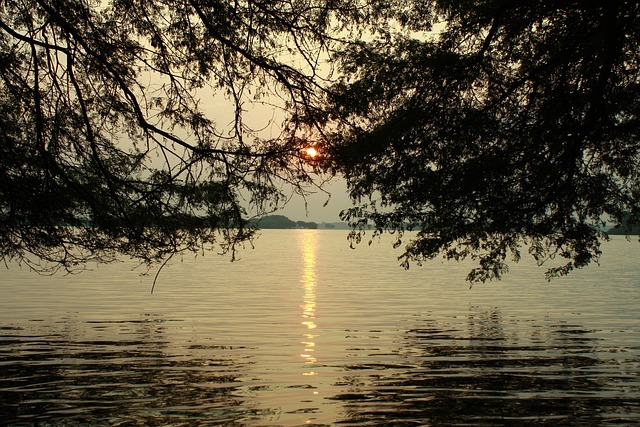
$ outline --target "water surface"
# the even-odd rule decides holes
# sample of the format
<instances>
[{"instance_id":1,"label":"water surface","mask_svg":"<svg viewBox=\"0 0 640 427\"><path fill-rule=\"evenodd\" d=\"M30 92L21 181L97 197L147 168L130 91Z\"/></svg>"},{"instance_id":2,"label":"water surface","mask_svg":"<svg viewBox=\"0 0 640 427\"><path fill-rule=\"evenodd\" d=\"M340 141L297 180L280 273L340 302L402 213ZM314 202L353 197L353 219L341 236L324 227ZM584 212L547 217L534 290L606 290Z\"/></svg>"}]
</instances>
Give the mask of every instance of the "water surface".
<instances>
[{"instance_id":1,"label":"water surface","mask_svg":"<svg viewBox=\"0 0 640 427\"><path fill-rule=\"evenodd\" d=\"M464 280L469 266L437 261L407 271L401 270L389 244L375 244L350 250L343 230L266 230L254 249L243 251L239 263L212 255L174 262L162 272L154 293L150 294L152 277L140 277L131 262L102 266L75 276L42 277L16 268L1 271L0 328L0 425L45 425L340 425L535 426L548 425L603 426L640 424L640 244L617 237L605 245L601 264L547 283L542 272L525 259L501 281L470 287Z\"/></svg>"}]
</instances>

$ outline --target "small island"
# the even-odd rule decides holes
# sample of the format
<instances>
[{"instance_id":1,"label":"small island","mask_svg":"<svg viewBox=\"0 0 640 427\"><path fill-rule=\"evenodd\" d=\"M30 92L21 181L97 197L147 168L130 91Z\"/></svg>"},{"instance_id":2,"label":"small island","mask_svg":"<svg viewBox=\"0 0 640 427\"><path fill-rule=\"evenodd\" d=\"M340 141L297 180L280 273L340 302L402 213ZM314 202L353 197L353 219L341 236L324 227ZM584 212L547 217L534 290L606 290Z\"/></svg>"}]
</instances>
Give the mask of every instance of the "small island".
<instances>
[{"instance_id":1,"label":"small island","mask_svg":"<svg viewBox=\"0 0 640 427\"><path fill-rule=\"evenodd\" d=\"M640 226L636 225L629 227L620 226L616 226L608 230L607 229L607 234L610 235L619 235L636 236L640 236Z\"/></svg>"},{"instance_id":2,"label":"small island","mask_svg":"<svg viewBox=\"0 0 640 427\"><path fill-rule=\"evenodd\" d=\"M619 224L607 230L607 234L612 235L617 235L640 236L640 223L638 223L638 219L630 214L625 214Z\"/></svg>"},{"instance_id":3,"label":"small island","mask_svg":"<svg viewBox=\"0 0 640 427\"><path fill-rule=\"evenodd\" d=\"M294 221L283 215L270 215L250 221L250 225L260 229L349 229L348 224L340 222L330 223L318 223L311 221Z\"/></svg>"}]
</instances>

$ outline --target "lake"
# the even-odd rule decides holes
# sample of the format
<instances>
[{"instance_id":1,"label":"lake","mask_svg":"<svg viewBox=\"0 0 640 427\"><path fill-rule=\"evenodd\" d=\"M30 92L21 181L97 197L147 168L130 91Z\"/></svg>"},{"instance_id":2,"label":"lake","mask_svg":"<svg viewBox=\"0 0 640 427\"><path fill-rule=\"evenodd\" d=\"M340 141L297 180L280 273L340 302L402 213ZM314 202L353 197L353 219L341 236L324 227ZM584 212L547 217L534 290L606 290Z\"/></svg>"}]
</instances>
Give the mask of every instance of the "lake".
<instances>
[{"instance_id":1,"label":"lake","mask_svg":"<svg viewBox=\"0 0 640 427\"><path fill-rule=\"evenodd\" d=\"M78 275L42 277L15 266L0 271L0 424L9 426L168 425L282 426L321 425L368 426L624 426L640 424L640 243L615 236L604 245L601 263L547 283L542 270L525 256L501 281L471 286L464 280L471 264L436 260L405 271L398 266L397 254L386 241L350 249L343 230L264 230L252 249L242 250L237 263L213 254L173 261L161 273L152 295L150 291L154 276L141 277L132 262L99 266Z\"/></svg>"}]
</instances>

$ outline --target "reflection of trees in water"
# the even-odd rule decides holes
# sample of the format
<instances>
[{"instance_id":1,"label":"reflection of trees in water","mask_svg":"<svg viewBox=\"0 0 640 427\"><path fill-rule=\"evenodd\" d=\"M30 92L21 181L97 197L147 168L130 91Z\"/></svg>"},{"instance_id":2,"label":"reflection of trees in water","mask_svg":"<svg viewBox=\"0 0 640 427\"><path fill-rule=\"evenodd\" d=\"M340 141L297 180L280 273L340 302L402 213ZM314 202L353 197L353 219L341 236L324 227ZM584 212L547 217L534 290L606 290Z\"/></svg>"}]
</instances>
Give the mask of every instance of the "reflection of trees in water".
<instances>
[{"instance_id":1,"label":"reflection of trees in water","mask_svg":"<svg viewBox=\"0 0 640 427\"><path fill-rule=\"evenodd\" d=\"M138 321L70 323L62 325L42 325L27 329L15 328L3 331L0 343L0 362L2 366L2 383L0 387L0 411L3 423L37 423L68 425L124 424L131 425L156 425L160 424L201 425L204 420L215 420L233 423L251 416L251 410L245 406L238 390L242 385L239 380L246 375L248 362L239 357L237 350L228 347L198 343L174 346L166 335L166 329L179 327L159 318L152 317Z\"/></svg>"},{"instance_id":2,"label":"reflection of trees in water","mask_svg":"<svg viewBox=\"0 0 640 427\"><path fill-rule=\"evenodd\" d=\"M497 425L551 425L590 426L637 422L640 417L640 397L625 394L611 385L615 380L617 369L595 355L596 340L591 332L578 325L532 322L529 326L513 318L517 328L509 328L498 309L481 310L476 308L471 310L466 323L454 321L445 323L428 318L406 332L399 354L403 361L396 365L350 366L351 372L344 380L350 391L333 398L345 402L345 423L376 425Z\"/></svg>"}]
</instances>

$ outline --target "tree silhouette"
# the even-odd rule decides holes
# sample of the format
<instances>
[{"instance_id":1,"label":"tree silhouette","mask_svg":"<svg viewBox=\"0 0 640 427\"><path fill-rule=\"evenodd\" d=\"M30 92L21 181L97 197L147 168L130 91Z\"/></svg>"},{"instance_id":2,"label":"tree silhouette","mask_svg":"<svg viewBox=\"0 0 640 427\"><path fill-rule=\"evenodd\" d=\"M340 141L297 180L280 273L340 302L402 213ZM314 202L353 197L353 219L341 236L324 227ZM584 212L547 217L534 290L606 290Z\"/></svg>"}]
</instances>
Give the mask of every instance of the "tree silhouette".
<instances>
[{"instance_id":1,"label":"tree silhouette","mask_svg":"<svg viewBox=\"0 0 640 427\"><path fill-rule=\"evenodd\" d=\"M482 281L500 276L506 270L509 256L519 260L523 244L540 265L554 257L563 261L547 270L549 276L565 274L598 258L604 220L640 222L639 118L639 4L629 1L431 1L354 2L343 0L155 0L6 0L0 7L0 258L27 262L36 270L74 269L91 260L110 261L124 254L152 264L175 254L219 245L226 252L253 235L246 219L275 211L296 191L304 195L320 170L345 176L356 207L342 212L355 228L353 236L357 241L368 228L399 231L398 246L407 237L404 265L441 255L451 259L474 258L479 263L468 279ZM259 107L271 112L273 120L255 121ZM321 154L311 158L303 151L312 144ZM410 227L418 233L409 237L402 232Z\"/></svg>"},{"instance_id":2,"label":"tree silhouette","mask_svg":"<svg viewBox=\"0 0 640 427\"><path fill-rule=\"evenodd\" d=\"M255 215L274 210L286 200L290 191L303 193L310 182L309 168L300 152L306 143L309 124L300 122L318 102L317 70L328 46L329 12L341 9L341 1L283 1L171 0L157 1L115 0L109 3L89 0L7 0L0 7L0 257L28 263L39 271L80 268L88 261L109 261L124 253L150 264L177 253L219 244L223 250L232 250L237 242L251 237L252 231L244 226L248 209ZM268 132L260 132L247 117L247 110L273 104ZM207 110L206 104L223 103L223 113L229 111L229 125Z\"/></svg>"},{"instance_id":3,"label":"tree silhouette","mask_svg":"<svg viewBox=\"0 0 640 427\"><path fill-rule=\"evenodd\" d=\"M334 86L327 112L333 122L330 146L333 167L347 178L351 195L359 204L342 215L357 228L373 223L378 231L416 229L417 235L398 237L409 239L404 256L405 265L442 255L450 259L474 258L479 264L467 277L478 282L498 277L507 269L509 257L519 260L523 244L539 264L557 258L546 275L562 275L599 257L603 223L608 217L619 223L627 213L632 224L640 219L640 140L639 136L640 92L640 4L630 1L481 1L460 2L439 0L430 2L408 2L393 15L397 30L348 48L340 58L342 81Z\"/></svg>"}]
</instances>

